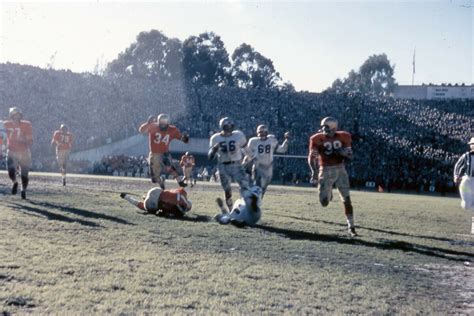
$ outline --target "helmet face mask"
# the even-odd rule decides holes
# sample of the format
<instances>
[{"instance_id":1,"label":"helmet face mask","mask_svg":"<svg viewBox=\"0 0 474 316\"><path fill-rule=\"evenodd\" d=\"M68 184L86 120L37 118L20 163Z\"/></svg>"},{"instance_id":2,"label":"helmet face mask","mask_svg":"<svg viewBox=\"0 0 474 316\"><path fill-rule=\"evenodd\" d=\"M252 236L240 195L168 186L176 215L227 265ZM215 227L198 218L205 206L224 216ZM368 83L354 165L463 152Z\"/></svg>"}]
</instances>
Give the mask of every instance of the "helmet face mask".
<instances>
[{"instance_id":1,"label":"helmet face mask","mask_svg":"<svg viewBox=\"0 0 474 316\"><path fill-rule=\"evenodd\" d=\"M268 127L266 125L262 124L257 127L257 136L261 138L262 139L266 139L268 135Z\"/></svg>"},{"instance_id":2,"label":"helmet face mask","mask_svg":"<svg viewBox=\"0 0 474 316\"><path fill-rule=\"evenodd\" d=\"M159 114L157 118L157 122L161 130L166 130L170 123L170 119L168 115L163 113L161 114Z\"/></svg>"},{"instance_id":3,"label":"helmet face mask","mask_svg":"<svg viewBox=\"0 0 474 316\"><path fill-rule=\"evenodd\" d=\"M337 130L338 126L338 122L335 118L331 117L325 117L321 122L321 129L324 134L332 136L333 135L334 135Z\"/></svg>"},{"instance_id":4,"label":"helmet face mask","mask_svg":"<svg viewBox=\"0 0 474 316\"><path fill-rule=\"evenodd\" d=\"M225 117L220 120L219 125L222 131L226 134L231 134L234 129L234 124L232 120L228 117Z\"/></svg>"}]
</instances>

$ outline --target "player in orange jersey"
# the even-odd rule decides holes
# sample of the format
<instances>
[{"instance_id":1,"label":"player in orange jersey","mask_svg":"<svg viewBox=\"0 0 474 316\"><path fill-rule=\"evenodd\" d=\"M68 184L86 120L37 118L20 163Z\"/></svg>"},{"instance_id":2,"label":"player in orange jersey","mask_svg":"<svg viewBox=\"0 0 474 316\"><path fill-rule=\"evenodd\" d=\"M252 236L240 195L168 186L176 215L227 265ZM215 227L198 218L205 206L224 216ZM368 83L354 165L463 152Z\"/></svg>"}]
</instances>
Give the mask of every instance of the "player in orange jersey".
<instances>
[{"instance_id":1,"label":"player in orange jersey","mask_svg":"<svg viewBox=\"0 0 474 316\"><path fill-rule=\"evenodd\" d=\"M56 147L56 157L58 164L62 176L63 186L67 185L66 184L66 166L72 146L73 142L73 136L71 132L70 132L65 124L61 124L59 129L54 132L52 140L51 145Z\"/></svg>"},{"instance_id":2,"label":"player in orange jersey","mask_svg":"<svg viewBox=\"0 0 474 316\"><path fill-rule=\"evenodd\" d=\"M344 209L349 232L352 237L357 236L354 225L353 207L351 203L350 194L350 187L348 175L346 171L344 160L352 158L352 150L351 146L352 140L350 133L343 131L337 131L338 123L336 119L332 117L326 117L321 122L321 130L310 137L308 163L312 173L312 181L319 184L319 199L322 206L326 207L332 198L332 189L334 184L337 188L342 201L344 205Z\"/></svg>"},{"instance_id":3,"label":"player in orange jersey","mask_svg":"<svg viewBox=\"0 0 474 316\"><path fill-rule=\"evenodd\" d=\"M157 187L148 191L141 201L138 200L129 194L125 193L121 193L120 196L138 208L145 211L150 214L154 214L164 216L182 217L192 209L192 203L187 198L187 192L182 188L170 190L163 190Z\"/></svg>"},{"instance_id":4,"label":"player in orange jersey","mask_svg":"<svg viewBox=\"0 0 474 316\"><path fill-rule=\"evenodd\" d=\"M180 166L183 168L184 172L185 182L187 183L189 182L191 187L193 187L193 179L191 179L192 172L195 165L195 159L193 155L192 155L188 152L186 152L181 158L180 162Z\"/></svg>"},{"instance_id":5,"label":"player in orange jersey","mask_svg":"<svg viewBox=\"0 0 474 316\"><path fill-rule=\"evenodd\" d=\"M32 124L28 121L22 120L23 116L20 110L15 107L9 108L9 120L4 122L4 126L7 136L7 167L9 176L13 184L11 192L13 195L17 195L18 185L16 176L17 168L20 169L21 180L22 184L21 195L22 200L26 198L26 191L29 180L29 171L31 167L31 153L30 149L33 143Z\"/></svg>"},{"instance_id":6,"label":"player in orange jersey","mask_svg":"<svg viewBox=\"0 0 474 316\"><path fill-rule=\"evenodd\" d=\"M169 145L171 141L176 139L188 144L189 136L185 133L181 133L179 129L175 126L170 124L170 117L166 114L159 114L156 122L154 117L150 116L147 122L143 123L139 128L140 133L149 135L149 146L150 150L149 157L149 169L152 183L158 183L163 190L164 188L164 181L161 180L160 176L162 169L172 175L182 187L186 186L182 175L182 171L179 165L173 163L172 158L169 152Z\"/></svg>"}]
</instances>

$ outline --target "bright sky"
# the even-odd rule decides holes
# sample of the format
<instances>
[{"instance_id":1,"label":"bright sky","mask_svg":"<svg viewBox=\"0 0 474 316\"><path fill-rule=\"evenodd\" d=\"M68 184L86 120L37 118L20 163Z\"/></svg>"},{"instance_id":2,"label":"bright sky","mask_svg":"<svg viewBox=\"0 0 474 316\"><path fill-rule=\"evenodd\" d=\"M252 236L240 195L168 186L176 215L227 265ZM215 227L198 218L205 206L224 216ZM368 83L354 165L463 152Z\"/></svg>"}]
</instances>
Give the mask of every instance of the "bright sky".
<instances>
[{"instance_id":1,"label":"bright sky","mask_svg":"<svg viewBox=\"0 0 474 316\"><path fill-rule=\"evenodd\" d=\"M53 69L70 69L76 72L92 71L99 60L102 65L111 61L134 41L139 32L157 29L172 37L182 40L205 31L212 31L221 36L230 55L243 42L250 44L259 52L273 60L275 66L285 80L292 82L297 89L318 92L328 87L335 79L345 77L351 69L356 69L372 54L386 53L392 63L396 64L395 75L398 84L411 84L413 52L416 46L416 67L415 84L428 83L473 83L474 64L473 60L474 42L473 16L474 4L473 0L405 1L264 1L237 1L137 2L105 2L97 0L93 2L22 3L16 2L1 3L0 46L0 62L11 62L46 67L54 56Z\"/></svg>"}]
</instances>

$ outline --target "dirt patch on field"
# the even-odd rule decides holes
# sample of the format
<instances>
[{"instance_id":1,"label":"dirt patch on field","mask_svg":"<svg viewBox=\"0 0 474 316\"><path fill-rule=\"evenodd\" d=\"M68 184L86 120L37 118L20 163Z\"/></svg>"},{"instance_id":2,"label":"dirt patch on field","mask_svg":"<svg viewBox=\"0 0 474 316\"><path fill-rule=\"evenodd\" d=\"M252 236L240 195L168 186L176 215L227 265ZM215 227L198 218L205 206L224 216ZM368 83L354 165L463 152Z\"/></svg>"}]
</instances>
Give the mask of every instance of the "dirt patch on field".
<instances>
[{"instance_id":1,"label":"dirt patch on field","mask_svg":"<svg viewBox=\"0 0 474 316\"><path fill-rule=\"evenodd\" d=\"M429 264L416 267L416 270L419 271L437 275L439 280L440 285L451 289L455 296L455 310L452 312L456 314L474 315L474 266L473 262L465 262L464 264L456 265L451 265Z\"/></svg>"}]
</instances>

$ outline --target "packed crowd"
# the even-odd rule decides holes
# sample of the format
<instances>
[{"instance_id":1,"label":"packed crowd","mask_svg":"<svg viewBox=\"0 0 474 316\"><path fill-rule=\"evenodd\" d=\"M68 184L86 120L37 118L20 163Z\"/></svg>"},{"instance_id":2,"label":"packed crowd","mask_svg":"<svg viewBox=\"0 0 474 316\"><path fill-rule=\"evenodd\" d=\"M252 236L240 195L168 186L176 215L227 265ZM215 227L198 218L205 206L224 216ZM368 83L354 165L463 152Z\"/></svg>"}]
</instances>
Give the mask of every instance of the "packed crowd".
<instances>
[{"instance_id":1,"label":"packed crowd","mask_svg":"<svg viewBox=\"0 0 474 316\"><path fill-rule=\"evenodd\" d=\"M197 88L183 83L156 84L146 80L109 79L88 74L77 74L67 71L42 70L36 67L2 64L0 68L2 79L9 84L0 85L0 110L5 118L11 105L22 108L25 118L33 122L34 136L33 157L53 157L53 150L49 145L53 131L62 123L67 124L75 135L74 151L97 146L136 134L138 126L151 114L166 112L170 114L174 124L194 137L207 138L217 130L217 121L224 116L231 116L236 122L238 127L249 137L254 135L256 126L262 123L268 124L271 132L281 139L285 130L292 133L289 155L306 155L309 136L318 130L320 119L326 116L334 116L339 120L341 129L351 132L353 136L354 159L348 167L353 183L359 187L370 181L387 189L424 190L434 188L439 191L452 188L451 175L455 160L467 149L466 142L473 133L474 100L427 100L423 101L401 100L356 94L343 94L296 92L281 90L204 87ZM275 179L284 182L306 182L309 176L305 159L287 159L277 158L275 164ZM109 173L115 170L129 170L141 174L147 169L143 157L105 157L102 162L92 167L95 173Z\"/></svg>"}]
</instances>

